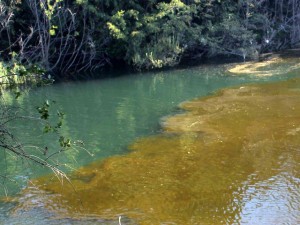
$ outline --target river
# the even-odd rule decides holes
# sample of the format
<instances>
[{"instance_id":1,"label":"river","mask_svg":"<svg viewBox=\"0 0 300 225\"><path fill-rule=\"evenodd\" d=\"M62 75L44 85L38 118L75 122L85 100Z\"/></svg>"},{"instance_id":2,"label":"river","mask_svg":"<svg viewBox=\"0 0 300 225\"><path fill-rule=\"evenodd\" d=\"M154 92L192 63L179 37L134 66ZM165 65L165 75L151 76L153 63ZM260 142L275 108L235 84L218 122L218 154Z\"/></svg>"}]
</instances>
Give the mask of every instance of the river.
<instances>
[{"instance_id":1,"label":"river","mask_svg":"<svg viewBox=\"0 0 300 225\"><path fill-rule=\"evenodd\" d=\"M220 114L214 118L208 117L209 124L194 119L204 115L191 102L205 104L203 99L213 99L204 111L210 112L211 108L229 107L224 99L228 93L217 93L220 89L236 87L228 90L248 90L246 84L259 84L279 81L286 87L285 80L299 76L299 69L288 70L286 65L268 65L266 69L274 75L260 76L255 72L235 75L227 71L234 64L220 64L212 63L195 67L164 71L129 74L114 78L63 83L32 90L21 96L18 101L10 97L6 98L6 104L15 104L24 108L29 114L47 98L54 108L58 108L66 114L63 130L63 134L84 141L85 147L91 154L84 151L74 151L66 154L60 160L79 170L71 175L77 193L71 188L62 188L58 181L53 181L45 188L38 186L49 180L48 171L37 167L19 166L15 161L8 159L0 161L1 171L7 170L13 173L21 186L7 184L12 201L3 200L0 204L0 220L2 224L117 224L119 220L123 224L293 224L300 222L299 203L299 163L299 149L298 142L293 139L289 148L282 149L283 143L267 142L259 147L255 147L260 141L248 143L247 151L240 152L246 146L240 141L234 141L238 134L232 133L236 126L237 133L248 132L243 135L252 140L254 135L258 135L264 140L270 140L263 133L273 133L264 127L259 134L253 132L260 129L260 125L284 130L281 123L277 126L270 126L278 120L265 122L251 117L254 121L259 121L246 131L242 130L247 120L244 115ZM24 140L26 145L37 145L55 148L54 137L41 134L41 127L23 120L14 126L20 140ZM259 100L264 105L274 101L273 97L264 103L263 98L243 102L243 106ZM31 178L38 188L27 187L26 178ZM245 119L232 126L231 116ZM235 110L242 106L230 101L230 109ZM205 124L200 128L185 129L197 123ZM286 112L277 111L277 119ZM274 110L283 105L270 105ZM267 96L275 94L263 91ZM254 89L250 91L259 96ZM283 88L275 84L274 88ZM214 130L223 131L217 134ZM192 111L188 115L185 110ZM264 90L268 87L258 87ZM299 132L296 126L294 132ZM248 153L253 148L254 153Z\"/></svg>"}]
</instances>

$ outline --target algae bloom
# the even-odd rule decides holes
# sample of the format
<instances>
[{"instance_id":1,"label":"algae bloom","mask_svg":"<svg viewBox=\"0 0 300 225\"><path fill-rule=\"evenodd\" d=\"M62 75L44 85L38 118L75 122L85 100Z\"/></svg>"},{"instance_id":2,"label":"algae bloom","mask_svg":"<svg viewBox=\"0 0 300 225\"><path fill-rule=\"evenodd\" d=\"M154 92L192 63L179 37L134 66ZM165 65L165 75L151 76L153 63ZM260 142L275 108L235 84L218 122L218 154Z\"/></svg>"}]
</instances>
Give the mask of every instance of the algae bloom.
<instances>
[{"instance_id":1,"label":"algae bloom","mask_svg":"<svg viewBox=\"0 0 300 225\"><path fill-rule=\"evenodd\" d=\"M236 65L228 69L228 72L233 75L252 75L260 77L286 74L299 69L300 67L300 62L299 58L300 52L298 48L294 50L287 50L283 52L275 54L270 53L263 55L261 61L253 62L244 62L246 63Z\"/></svg>"},{"instance_id":2,"label":"algae bloom","mask_svg":"<svg viewBox=\"0 0 300 225\"><path fill-rule=\"evenodd\" d=\"M70 176L73 185L66 183L62 184L55 178L48 176L32 181L34 185L24 190L16 210L40 206L62 218L84 218L90 216L117 221L118 216L129 218L128 224L239 224L296 224L300 217L299 185L300 169L300 78L269 84L251 85L223 90L210 97L202 98L183 103L181 107L187 112L166 118L162 124L164 131L159 135L142 138L128 147L132 150L126 155L114 156L81 168Z\"/></svg>"}]
</instances>

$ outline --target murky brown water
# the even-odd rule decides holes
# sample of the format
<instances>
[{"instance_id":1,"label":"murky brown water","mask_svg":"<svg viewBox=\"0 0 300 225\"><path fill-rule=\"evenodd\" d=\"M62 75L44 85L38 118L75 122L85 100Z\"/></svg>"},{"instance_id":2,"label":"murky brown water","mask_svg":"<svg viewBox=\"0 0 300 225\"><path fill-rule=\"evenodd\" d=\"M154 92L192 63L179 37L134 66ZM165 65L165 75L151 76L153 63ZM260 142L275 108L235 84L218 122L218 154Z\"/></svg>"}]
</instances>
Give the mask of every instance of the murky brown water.
<instances>
[{"instance_id":1,"label":"murky brown water","mask_svg":"<svg viewBox=\"0 0 300 225\"><path fill-rule=\"evenodd\" d=\"M34 207L44 207L58 216L64 218L68 217L79 218L91 215L105 219L115 219L119 216L130 218L129 224L208 224L300 224L300 79L293 79L288 81L269 84L251 85L223 90L212 96L183 103L181 107L188 112L166 118L163 123L164 132L160 135L143 138L130 146L132 152L126 155L111 157L82 168L71 176L73 187L66 182L62 186L58 179L49 176L33 181L36 186L24 190L23 197L17 199L20 203L16 210Z\"/></svg>"}]
</instances>

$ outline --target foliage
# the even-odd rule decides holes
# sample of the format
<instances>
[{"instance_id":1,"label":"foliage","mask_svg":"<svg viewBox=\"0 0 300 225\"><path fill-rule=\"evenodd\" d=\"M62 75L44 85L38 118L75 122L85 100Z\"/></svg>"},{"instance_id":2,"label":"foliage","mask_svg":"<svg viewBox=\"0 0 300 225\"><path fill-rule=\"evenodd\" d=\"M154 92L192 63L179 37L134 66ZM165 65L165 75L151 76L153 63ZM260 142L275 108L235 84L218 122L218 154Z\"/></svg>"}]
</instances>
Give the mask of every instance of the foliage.
<instances>
[{"instance_id":1,"label":"foliage","mask_svg":"<svg viewBox=\"0 0 300 225\"><path fill-rule=\"evenodd\" d=\"M192 18L192 13L191 9L179 0L173 0L169 3L158 3L151 13L146 13L141 14L139 11L132 9L118 11L112 16L107 24L111 37L115 40L114 47L123 49L123 56L127 62L133 65L137 68L160 68L166 66L172 66L178 63L179 59L185 48L188 38L188 32Z\"/></svg>"},{"instance_id":2,"label":"foliage","mask_svg":"<svg viewBox=\"0 0 300 225\"><path fill-rule=\"evenodd\" d=\"M22 64L13 58L11 61L7 62L0 61L0 89L7 88L9 88L14 89L16 86L29 84L32 85L42 85L50 83L53 81L50 76L50 78L46 78L45 75L45 70L44 70L36 65L27 64Z\"/></svg>"},{"instance_id":3,"label":"foliage","mask_svg":"<svg viewBox=\"0 0 300 225\"><path fill-rule=\"evenodd\" d=\"M251 58L256 57L258 53L277 50L285 48L297 47L300 42L300 5L298 1L266 0L257 1L253 0L200 0L148 0L144 1L132 0L127 1L105 0L47 0L5 1L1 0L0 5L0 46L3 60L9 60L13 58L8 54L13 51L19 56L21 63L38 65L53 73L63 76L84 70L92 70L111 63L123 61L137 69L147 69L173 66L180 62L183 56L190 59L204 56L208 57L216 55L237 55L243 58Z\"/></svg>"},{"instance_id":4,"label":"foliage","mask_svg":"<svg viewBox=\"0 0 300 225\"><path fill-rule=\"evenodd\" d=\"M82 149L82 141L73 141L61 133L61 128L63 127L64 119L64 113L58 110L57 109L56 116L53 112L55 109L54 102L46 101L36 108L38 113L34 115L26 115L26 111L20 107L14 106L7 104L4 95L3 91L0 96L1 100L2 100L0 110L0 146L1 154L6 157L0 162L7 160L6 164L13 164L13 161L18 162L18 164L24 166L33 164L47 168L53 172L59 179L62 178L69 180L65 173L63 172L63 168L68 167L68 164L64 163L57 157L62 157L62 153L72 151L77 151L79 148ZM20 123L22 121L26 121L39 126L42 130L42 134L46 137L57 140L56 144L48 142L52 146L32 145L34 146L24 144L24 140L19 140L17 133L13 128L12 125L16 123ZM5 183L13 181L14 182L19 183L15 181L15 173L8 168L0 173L0 181L6 185ZM15 99L21 96L16 94Z\"/></svg>"}]
</instances>

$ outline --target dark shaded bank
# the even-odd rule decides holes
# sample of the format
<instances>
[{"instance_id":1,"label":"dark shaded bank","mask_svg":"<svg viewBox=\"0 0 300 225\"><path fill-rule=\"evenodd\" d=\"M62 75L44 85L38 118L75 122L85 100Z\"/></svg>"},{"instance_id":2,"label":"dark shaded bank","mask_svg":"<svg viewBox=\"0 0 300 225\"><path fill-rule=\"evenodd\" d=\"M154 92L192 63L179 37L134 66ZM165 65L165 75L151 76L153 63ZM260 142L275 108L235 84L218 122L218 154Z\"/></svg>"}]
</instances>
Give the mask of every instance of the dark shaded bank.
<instances>
[{"instance_id":1,"label":"dark shaded bank","mask_svg":"<svg viewBox=\"0 0 300 225\"><path fill-rule=\"evenodd\" d=\"M281 51L261 54L254 60L245 60L240 56L224 55L220 55L212 57L206 57L198 59L183 58L181 62L177 65L172 67L157 68L149 70L138 70L135 68L126 64L124 61L117 61L116 65L107 65L92 72L85 73L81 74L76 73L70 74L63 78L60 78L60 76L54 77L56 83L74 81L79 81L103 79L112 78L117 78L123 76L134 75L138 75L142 73L168 71L198 67L202 65L222 65L236 63L249 63L249 65L259 62L267 61L276 58L281 58L286 61L291 58L293 62L295 58L300 57L300 49L288 49Z\"/></svg>"},{"instance_id":2,"label":"dark shaded bank","mask_svg":"<svg viewBox=\"0 0 300 225\"><path fill-rule=\"evenodd\" d=\"M207 57L213 57L218 55L235 56L246 60L255 58L262 53L290 48L296 48L300 42L300 30L299 23L300 3L294 0L264 0L260 1L248 0L230 0L226 1L208 0L169 0L133 1L97 0L90 1L60 0L47 1L41 0L5 0L0 2L0 61L5 63L29 66L36 65L57 78L66 79L72 79L86 71L94 71L111 64L116 68L126 65L139 70L148 70L172 67L187 61L197 61Z\"/></svg>"},{"instance_id":3,"label":"dark shaded bank","mask_svg":"<svg viewBox=\"0 0 300 225\"><path fill-rule=\"evenodd\" d=\"M55 83L77 81L85 81L103 79L118 78L118 77L144 74L156 72L166 72L174 70L182 69L186 69L196 67L203 65L207 66L208 65L222 65L230 63L240 63L244 62L243 58L238 56L232 56L220 55L213 57L209 58L195 59L190 59L186 58L181 61L178 65L171 67L157 68L145 70L139 70L127 64L123 61L115 65L107 65L102 67L97 70L91 72L81 73L75 73L69 74L65 77L61 78L59 75L57 76L54 75ZM251 62L254 60L247 60L247 62Z\"/></svg>"}]
</instances>

